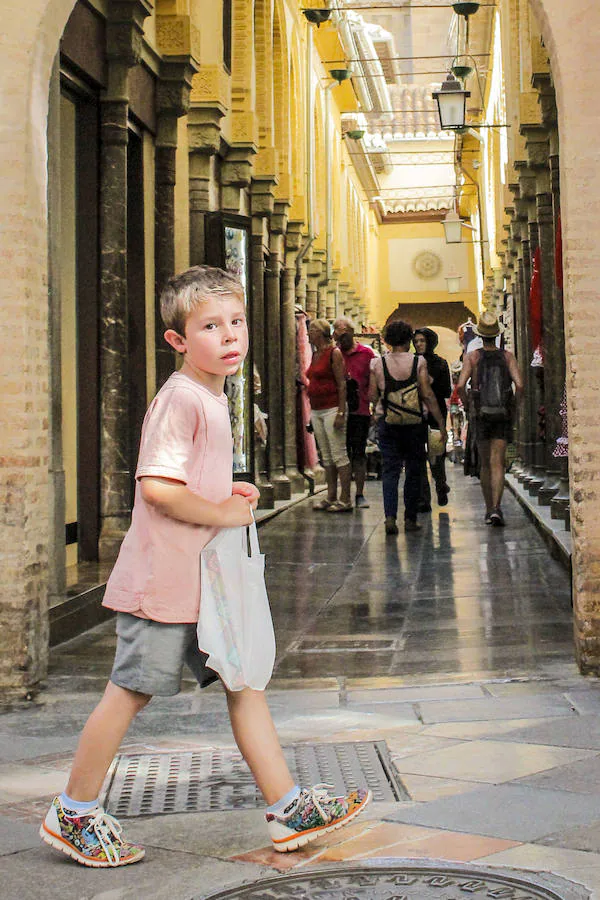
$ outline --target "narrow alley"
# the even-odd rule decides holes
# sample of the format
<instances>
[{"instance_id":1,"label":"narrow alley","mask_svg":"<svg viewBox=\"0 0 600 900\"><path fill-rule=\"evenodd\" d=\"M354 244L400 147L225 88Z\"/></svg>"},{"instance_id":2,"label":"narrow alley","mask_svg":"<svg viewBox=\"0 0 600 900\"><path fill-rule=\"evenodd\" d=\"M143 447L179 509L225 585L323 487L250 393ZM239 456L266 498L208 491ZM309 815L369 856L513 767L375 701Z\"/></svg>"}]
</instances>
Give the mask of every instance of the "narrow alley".
<instances>
[{"instance_id":1,"label":"narrow alley","mask_svg":"<svg viewBox=\"0 0 600 900\"><path fill-rule=\"evenodd\" d=\"M266 522L260 529L278 642L278 662L269 697L278 730L297 773L317 771L340 787L363 778L374 788L374 802L358 821L294 854L277 854L267 846L260 800L234 749L223 694L216 685L200 694L191 678L178 698L154 700L137 720L107 781L105 801L149 851L144 865L112 871L84 870L39 844L38 827L49 798L63 787L78 733L110 671L114 641L112 621L54 650L47 689L30 708L15 710L2 718L0 785L1 871L5 898L40 898L62 898L66 882L74 896L114 900L138 897L200 900L220 890L228 897L295 897L281 873L310 879L300 896L339 897L342 893L316 893L308 873L334 870L342 881L360 869L367 887L355 896L377 898L384 864L399 866L425 859L462 876L489 871L528 871L540 891L549 877L561 897L585 896L557 886L558 876L600 891L600 814L597 803L600 780L600 698L596 683L579 675L573 660L569 579L510 494L505 497L506 529L487 528L481 520L480 486L454 469L450 505L425 517L421 533L385 538L378 481L367 484L371 508L336 516L314 511L306 500ZM170 768L161 787L161 776L147 777L165 758ZM384 760L387 775L377 783L375 757ZM258 882L248 894L230 886Z\"/></svg>"}]
</instances>

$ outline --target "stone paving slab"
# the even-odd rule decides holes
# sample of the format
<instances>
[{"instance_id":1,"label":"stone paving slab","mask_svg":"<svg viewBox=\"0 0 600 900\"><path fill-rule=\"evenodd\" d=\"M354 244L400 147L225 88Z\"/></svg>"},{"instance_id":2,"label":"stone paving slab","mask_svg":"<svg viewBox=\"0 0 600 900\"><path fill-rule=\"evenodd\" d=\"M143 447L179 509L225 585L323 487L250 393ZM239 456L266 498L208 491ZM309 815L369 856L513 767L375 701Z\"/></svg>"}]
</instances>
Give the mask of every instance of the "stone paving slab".
<instances>
[{"instance_id":1,"label":"stone paving slab","mask_svg":"<svg viewBox=\"0 0 600 900\"><path fill-rule=\"evenodd\" d=\"M547 771L518 779L515 783L537 788L546 788L570 791L576 793L600 795L600 754L563 766L558 766Z\"/></svg>"},{"instance_id":2,"label":"stone paving slab","mask_svg":"<svg viewBox=\"0 0 600 900\"><path fill-rule=\"evenodd\" d=\"M484 695L484 690L479 684L455 684L449 685L411 687L361 691L357 690L348 691L348 704L356 703L360 704L366 702L373 704L393 702L402 702L406 703L419 702L427 702L439 700L463 701L469 699L481 699Z\"/></svg>"},{"instance_id":3,"label":"stone paving slab","mask_svg":"<svg viewBox=\"0 0 600 900\"><path fill-rule=\"evenodd\" d=\"M498 741L485 741L481 740L458 744L451 747L404 758L398 764L401 772L461 779L498 784L564 765L593 755L596 751L576 750L529 744L525 745Z\"/></svg>"},{"instance_id":4,"label":"stone paving slab","mask_svg":"<svg viewBox=\"0 0 600 900\"><path fill-rule=\"evenodd\" d=\"M505 719L530 718L557 716L574 717L574 711L568 700L561 695L551 696L544 695L535 697L488 698L485 699L465 701L459 705L443 701L427 703L421 706L421 717L425 723L448 722Z\"/></svg>"},{"instance_id":5,"label":"stone paving slab","mask_svg":"<svg viewBox=\"0 0 600 900\"><path fill-rule=\"evenodd\" d=\"M580 716L576 715L569 718L563 718L509 731L505 735L505 740L524 743L538 743L547 745L600 750L600 717L593 715Z\"/></svg>"},{"instance_id":6,"label":"stone paving slab","mask_svg":"<svg viewBox=\"0 0 600 900\"><path fill-rule=\"evenodd\" d=\"M586 797L564 791L546 790L536 790L512 784L486 787L476 791L410 807L403 806L390 816L390 820L457 831L464 829L471 833L525 842L535 841L561 829L600 822L600 808L597 797Z\"/></svg>"}]
</instances>

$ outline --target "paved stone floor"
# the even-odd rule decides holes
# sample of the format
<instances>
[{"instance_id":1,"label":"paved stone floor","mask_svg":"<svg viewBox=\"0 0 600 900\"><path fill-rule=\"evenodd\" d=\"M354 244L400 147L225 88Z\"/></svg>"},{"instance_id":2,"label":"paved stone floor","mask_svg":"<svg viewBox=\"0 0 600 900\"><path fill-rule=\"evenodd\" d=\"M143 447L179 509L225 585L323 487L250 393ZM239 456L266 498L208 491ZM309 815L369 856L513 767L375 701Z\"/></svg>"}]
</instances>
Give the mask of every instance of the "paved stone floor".
<instances>
[{"instance_id":1,"label":"paved stone floor","mask_svg":"<svg viewBox=\"0 0 600 900\"><path fill-rule=\"evenodd\" d=\"M110 622L54 651L48 685L32 706L0 716L0 896L8 898L94 898L104 900L139 897L199 900L231 885L318 866L369 865L420 859L545 872L585 885L600 896L600 685L579 675L573 662L569 581L511 495L505 498L506 530L484 527L478 483L452 471L450 505L422 518L423 532L385 538L378 482L367 485L371 509L336 515L313 511L309 502L300 503L261 527L261 544L268 557L268 579L278 641L278 661L269 699L283 743L384 740L411 799L405 802L375 802L355 824L295 854L279 855L268 848L260 809L124 819L128 835L147 844L145 863L116 871L86 871L38 844L37 828L50 796L63 788L78 733L104 685L114 649L114 625ZM178 698L153 701L133 726L123 749L149 751L231 746L232 742L222 693L217 685L200 694L188 680Z\"/></svg>"}]
</instances>

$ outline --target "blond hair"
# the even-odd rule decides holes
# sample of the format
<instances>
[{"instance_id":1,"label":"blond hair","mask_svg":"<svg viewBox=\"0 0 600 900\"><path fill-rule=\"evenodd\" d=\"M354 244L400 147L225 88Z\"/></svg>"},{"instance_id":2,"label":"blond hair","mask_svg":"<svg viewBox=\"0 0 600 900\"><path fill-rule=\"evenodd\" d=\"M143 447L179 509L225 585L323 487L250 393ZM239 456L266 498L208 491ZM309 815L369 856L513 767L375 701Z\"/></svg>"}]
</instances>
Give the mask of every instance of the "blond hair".
<instances>
[{"instance_id":1,"label":"blond hair","mask_svg":"<svg viewBox=\"0 0 600 900\"><path fill-rule=\"evenodd\" d=\"M161 317L166 328L175 330L179 335L184 335L187 319L197 306L211 298L226 299L232 296L244 303L245 299L244 290L239 280L233 275L219 268L204 265L192 267L169 279L161 293L160 302Z\"/></svg>"},{"instance_id":2,"label":"blond hair","mask_svg":"<svg viewBox=\"0 0 600 900\"><path fill-rule=\"evenodd\" d=\"M330 322L326 319L322 318L317 318L310 321L309 326L313 326L318 329L321 333L327 340L331 340L332 334Z\"/></svg>"}]
</instances>

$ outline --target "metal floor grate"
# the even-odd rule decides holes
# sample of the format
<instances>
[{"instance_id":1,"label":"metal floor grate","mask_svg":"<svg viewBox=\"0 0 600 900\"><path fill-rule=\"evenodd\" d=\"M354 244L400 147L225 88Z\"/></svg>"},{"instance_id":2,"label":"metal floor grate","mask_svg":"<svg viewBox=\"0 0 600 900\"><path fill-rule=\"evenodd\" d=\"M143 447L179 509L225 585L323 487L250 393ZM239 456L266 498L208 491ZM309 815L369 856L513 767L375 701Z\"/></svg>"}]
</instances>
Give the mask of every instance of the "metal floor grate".
<instances>
[{"instance_id":1,"label":"metal floor grate","mask_svg":"<svg viewBox=\"0 0 600 900\"><path fill-rule=\"evenodd\" d=\"M117 756L111 768L108 787L103 800L104 807L112 814L120 818L189 812L221 811L262 807L264 802L241 755L235 748L207 748L197 751L160 752ZM372 790L374 800L400 801L411 799L393 766L385 741L344 743L296 744L283 749L292 773L300 785L333 784L332 794L344 794L356 787L367 786Z\"/></svg>"}]
</instances>

